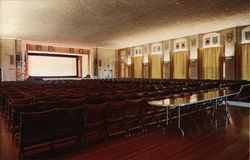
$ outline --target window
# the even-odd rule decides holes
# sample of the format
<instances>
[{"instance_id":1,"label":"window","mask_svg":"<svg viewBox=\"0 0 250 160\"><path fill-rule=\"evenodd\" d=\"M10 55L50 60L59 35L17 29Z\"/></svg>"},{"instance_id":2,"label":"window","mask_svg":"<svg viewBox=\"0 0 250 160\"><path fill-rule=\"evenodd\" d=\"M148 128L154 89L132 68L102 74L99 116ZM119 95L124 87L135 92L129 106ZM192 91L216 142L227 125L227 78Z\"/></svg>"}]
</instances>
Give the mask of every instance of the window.
<instances>
[{"instance_id":1,"label":"window","mask_svg":"<svg viewBox=\"0 0 250 160\"><path fill-rule=\"evenodd\" d=\"M183 51L187 50L187 40L185 38L182 38L174 40L174 50L175 52L179 51Z\"/></svg>"},{"instance_id":2,"label":"window","mask_svg":"<svg viewBox=\"0 0 250 160\"><path fill-rule=\"evenodd\" d=\"M152 51L151 54L162 54L162 44L160 43L154 43L156 44L152 44L151 49L152 47Z\"/></svg>"},{"instance_id":3,"label":"window","mask_svg":"<svg viewBox=\"0 0 250 160\"><path fill-rule=\"evenodd\" d=\"M242 43L250 43L250 26L246 27L242 30Z\"/></svg>"},{"instance_id":4,"label":"window","mask_svg":"<svg viewBox=\"0 0 250 160\"><path fill-rule=\"evenodd\" d=\"M211 47L220 46L220 34L218 33L207 33L209 34L205 34L203 37L203 48L207 48Z\"/></svg>"},{"instance_id":5,"label":"window","mask_svg":"<svg viewBox=\"0 0 250 160\"><path fill-rule=\"evenodd\" d=\"M134 52L133 56L142 56L142 47L136 47L135 49L134 47Z\"/></svg>"}]
</instances>

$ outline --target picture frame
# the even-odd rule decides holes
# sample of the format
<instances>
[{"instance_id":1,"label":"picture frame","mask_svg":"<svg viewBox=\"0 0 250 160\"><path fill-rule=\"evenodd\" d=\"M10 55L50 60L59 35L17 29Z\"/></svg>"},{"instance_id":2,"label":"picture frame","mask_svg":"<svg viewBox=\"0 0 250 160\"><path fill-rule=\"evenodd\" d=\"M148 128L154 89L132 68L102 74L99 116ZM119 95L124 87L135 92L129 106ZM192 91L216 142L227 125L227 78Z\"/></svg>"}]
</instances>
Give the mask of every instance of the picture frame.
<instances>
[{"instance_id":1,"label":"picture frame","mask_svg":"<svg viewBox=\"0 0 250 160\"><path fill-rule=\"evenodd\" d=\"M161 51L161 47L159 45L157 48L157 52L160 52Z\"/></svg>"},{"instance_id":2,"label":"picture frame","mask_svg":"<svg viewBox=\"0 0 250 160\"><path fill-rule=\"evenodd\" d=\"M233 33L227 33L226 35L227 39L227 43L231 43L233 40Z\"/></svg>"},{"instance_id":3,"label":"picture frame","mask_svg":"<svg viewBox=\"0 0 250 160\"><path fill-rule=\"evenodd\" d=\"M83 54L83 49L79 49L79 53L82 54Z\"/></svg>"},{"instance_id":4,"label":"picture frame","mask_svg":"<svg viewBox=\"0 0 250 160\"><path fill-rule=\"evenodd\" d=\"M36 45L36 49L37 51L41 51L42 50L42 46L40 45Z\"/></svg>"},{"instance_id":5,"label":"picture frame","mask_svg":"<svg viewBox=\"0 0 250 160\"><path fill-rule=\"evenodd\" d=\"M180 48L180 44L178 43L176 43L176 49L178 50Z\"/></svg>"},{"instance_id":6,"label":"picture frame","mask_svg":"<svg viewBox=\"0 0 250 160\"><path fill-rule=\"evenodd\" d=\"M246 40L250 40L250 31L246 31L248 32L245 32L245 38Z\"/></svg>"},{"instance_id":7,"label":"picture frame","mask_svg":"<svg viewBox=\"0 0 250 160\"><path fill-rule=\"evenodd\" d=\"M169 48L169 44L167 42L165 45L165 50L168 50Z\"/></svg>"},{"instance_id":8,"label":"picture frame","mask_svg":"<svg viewBox=\"0 0 250 160\"><path fill-rule=\"evenodd\" d=\"M208 46L210 45L210 38L205 38L205 45Z\"/></svg>"},{"instance_id":9,"label":"picture frame","mask_svg":"<svg viewBox=\"0 0 250 160\"><path fill-rule=\"evenodd\" d=\"M184 49L185 47L185 42L181 42L181 49Z\"/></svg>"},{"instance_id":10,"label":"picture frame","mask_svg":"<svg viewBox=\"0 0 250 160\"><path fill-rule=\"evenodd\" d=\"M153 52L156 52L156 47L153 47Z\"/></svg>"},{"instance_id":11,"label":"picture frame","mask_svg":"<svg viewBox=\"0 0 250 160\"><path fill-rule=\"evenodd\" d=\"M69 53L74 53L74 48L69 48Z\"/></svg>"},{"instance_id":12,"label":"picture frame","mask_svg":"<svg viewBox=\"0 0 250 160\"><path fill-rule=\"evenodd\" d=\"M53 52L53 46L48 46L48 50L49 52Z\"/></svg>"},{"instance_id":13,"label":"picture frame","mask_svg":"<svg viewBox=\"0 0 250 160\"><path fill-rule=\"evenodd\" d=\"M212 41L214 45L217 44L218 44L218 37L212 37Z\"/></svg>"},{"instance_id":14,"label":"picture frame","mask_svg":"<svg viewBox=\"0 0 250 160\"><path fill-rule=\"evenodd\" d=\"M191 41L191 45L192 47L196 47L196 39L192 39Z\"/></svg>"}]
</instances>

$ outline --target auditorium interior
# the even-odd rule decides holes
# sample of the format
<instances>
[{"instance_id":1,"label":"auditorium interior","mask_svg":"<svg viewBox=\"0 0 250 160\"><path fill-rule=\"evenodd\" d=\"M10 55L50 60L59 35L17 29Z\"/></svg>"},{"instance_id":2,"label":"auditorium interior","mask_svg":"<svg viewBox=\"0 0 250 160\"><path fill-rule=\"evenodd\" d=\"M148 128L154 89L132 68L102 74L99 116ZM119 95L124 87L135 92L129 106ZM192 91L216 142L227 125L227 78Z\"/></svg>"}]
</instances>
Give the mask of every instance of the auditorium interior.
<instances>
[{"instance_id":1,"label":"auditorium interior","mask_svg":"<svg viewBox=\"0 0 250 160\"><path fill-rule=\"evenodd\" d=\"M119 160L250 160L250 139L250 31L250 0L244 0L137 0L0 0L0 160L24 159Z\"/></svg>"}]
</instances>

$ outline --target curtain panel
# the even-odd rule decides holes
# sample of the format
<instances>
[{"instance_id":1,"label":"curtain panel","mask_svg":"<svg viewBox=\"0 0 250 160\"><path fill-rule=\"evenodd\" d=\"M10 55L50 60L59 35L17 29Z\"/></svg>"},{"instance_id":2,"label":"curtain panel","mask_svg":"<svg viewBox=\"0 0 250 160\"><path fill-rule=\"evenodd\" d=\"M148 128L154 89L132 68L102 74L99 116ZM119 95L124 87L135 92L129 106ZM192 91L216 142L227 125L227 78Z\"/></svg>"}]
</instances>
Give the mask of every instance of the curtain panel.
<instances>
[{"instance_id":1,"label":"curtain panel","mask_svg":"<svg viewBox=\"0 0 250 160\"><path fill-rule=\"evenodd\" d=\"M223 79L223 70L224 52L224 47L214 47L210 48L200 48L198 54L198 68L199 78L202 79L209 79L216 80Z\"/></svg>"},{"instance_id":2,"label":"curtain panel","mask_svg":"<svg viewBox=\"0 0 250 160\"><path fill-rule=\"evenodd\" d=\"M133 57L133 77L136 78L143 78L143 56L136 56L138 57Z\"/></svg>"},{"instance_id":3,"label":"curtain panel","mask_svg":"<svg viewBox=\"0 0 250 160\"><path fill-rule=\"evenodd\" d=\"M171 78L176 79L188 79L189 75L189 62L190 56L189 51L181 51L179 52L171 52Z\"/></svg>"},{"instance_id":4,"label":"curtain panel","mask_svg":"<svg viewBox=\"0 0 250 160\"><path fill-rule=\"evenodd\" d=\"M149 58L149 72L150 78L162 78L163 72L163 58L162 54L152 54L154 55L150 55Z\"/></svg>"},{"instance_id":5,"label":"curtain panel","mask_svg":"<svg viewBox=\"0 0 250 160\"><path fill-rule=\"evenodd\" d=\"M236 56L236 79L241 80L250 80L250 43L246 43L248 44L237 44L236 49L235 58Z\"/></svg>"}]
</instances>

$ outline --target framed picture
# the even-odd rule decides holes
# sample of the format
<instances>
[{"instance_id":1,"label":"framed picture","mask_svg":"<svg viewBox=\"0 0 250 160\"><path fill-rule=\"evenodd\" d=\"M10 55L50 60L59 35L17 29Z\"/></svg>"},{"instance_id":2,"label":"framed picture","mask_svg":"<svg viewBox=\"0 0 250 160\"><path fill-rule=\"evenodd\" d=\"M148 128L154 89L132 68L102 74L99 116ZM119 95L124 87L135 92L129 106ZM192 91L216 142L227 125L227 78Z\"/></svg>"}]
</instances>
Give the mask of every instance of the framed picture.
<instances>
[{"instance_id":1,"label":"framed picture","mask_svg":"<svg viewBox=\"0 0 250 160\"><path fill-rule=\"evenodd\" d=\"M205 44L206 46L210 45L210 38L205 38Z\"/></svg>"},{"instance_id":2,"label":"framed picture","mask_svg":"<svg viewBox=\"0 0 250 160\"><path fill-rule=\"evenodd\" d=\"M165 49L168 50L169 48L169 44L167 42L165 45Z\"/></svg>"},{"instance_id":3,"label":"framed picture","mask_svg":"<svg viewBox=\"0 0 250 160\"><path fill-rule=\"evenodd\" d=\"M191 41L191 45L192 47L196 47L196 39L192 39Z\"/></svg>"},{"instance_id":4,"label":"framed picture","mask_svg":"<svg viewBox=\"0 0 250 160\"><path fill-rule=\"evenodd\" d=\"M180 47L179 43L176 43L176 49L179 49Z\"/></svg>"},{"instance_id":5,"label":"framed picture","mask_svg":"<svg viewBox=\"0 0 250 160\"><path fill-rule=\"evenodd\" d=\"M246 40L250 40L250 31L246 31L248 32L245 32L245 38Z\"/></svg>"},{"instance_id":6,"label":"framed picture","mask_svg":"<svg viewBox=\"0 0 250 160\"><path fill-rule=\"evenodd\" d=\"M212 37L213 44L218 44L218 37Z\"/></svg>"},{"instance_id":7,"label":"framed picture","mask_svg":"<svg viewBox=\"0 0 250 160\"><path fill-rule=\"evenodd\" d=\"M153 52L156 52L156 47L153 47Z\"/></svg>"},{"instance_id":8,"label":"framed picture","mask_svg":"<svg viewBox=\"0 0 250 160\"><path fill-rule=\"evenodd\" d=\"M79 49L79 53L82 54L83 54L83 49Z\"/></svg>"},{"instance_id":9,"label":"framed picture","mask_svg":"<svg viewBox=\"0 0 250 160\"><path fill-rule=\"evenodd\" d=\"M74 48L69 48L69 52L71 53L74 53Z\"/></svg>"},{"instance_id":10,"label":"framed picture","mask_svg":"<svg viewBox=\"0 0 250 160\"><path fill-rule=\"evenodd\" d=\"M184 49L185 47L185 42L181 42L181 48Z\"/></svg>"},{"instance_id":11,"label":"framed picture","mask_svg":"<svg viewBox=\"0 0 250 160\"><path fill-rule=\"evenodd\" d=\"M161 49L159 45L157 48L157 52L160 52Z\"/></svg>"},{"instance_id":12,"label":"framed picture","mask_svg":"<svg viewBox=\"0 0 250 160\"><path fill-rule=\"evenodd\" d=\"M41 51L42 47L41 45L36 45L36 49L37 51Z\"/></svg>"},{"instance_id":13,"label":"framed picture","mask_svg":"<svg viewBox=\"0 0 250 160\"><path fill-rule=\"evenodd\" d=\"M233 38L233 33L227 33L226 38L227 36L227 42L230 43L232 42Z\"/></svg>"},{"instance_id":14,"label":"framed picture","mask_svg":"<svg viewBox=\"0 0 250 160\"><path fill-rule=\"evenodd\" d=\"M48 50L49 52L53 52L53 46L48 46Z\"/></svg>"}]
</instances>

